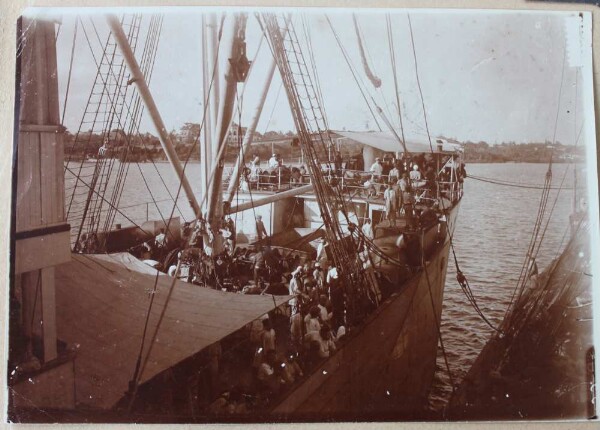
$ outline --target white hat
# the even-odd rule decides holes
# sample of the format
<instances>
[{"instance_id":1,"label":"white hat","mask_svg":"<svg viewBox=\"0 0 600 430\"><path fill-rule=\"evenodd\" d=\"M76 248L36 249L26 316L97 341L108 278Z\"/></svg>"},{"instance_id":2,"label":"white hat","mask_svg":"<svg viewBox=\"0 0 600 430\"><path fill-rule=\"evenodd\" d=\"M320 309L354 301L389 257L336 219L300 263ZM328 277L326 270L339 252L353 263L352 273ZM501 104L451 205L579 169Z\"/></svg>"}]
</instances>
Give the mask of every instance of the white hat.
<instances>
[{"instance_id":1,"label":"white hat","mask_svg":"<svg viewBox=\"0 0 600 430\"><path fill-rule=\"evenodd\" d=\"M228 238L231 236L231 232L229 230L221 229L220 231L223 237L227 239Z\"/></svg>"},{"instance_id":2,"label":"white hat","mask_svg":"<svg viewBox=\"0 0 600 430\"><path fill-rule=\"evenodd\" d=\"M413 164L413 170L415 170L415 171L419 169L419 167L416 163L414 166Z\"/></svg>"}]
</instances>

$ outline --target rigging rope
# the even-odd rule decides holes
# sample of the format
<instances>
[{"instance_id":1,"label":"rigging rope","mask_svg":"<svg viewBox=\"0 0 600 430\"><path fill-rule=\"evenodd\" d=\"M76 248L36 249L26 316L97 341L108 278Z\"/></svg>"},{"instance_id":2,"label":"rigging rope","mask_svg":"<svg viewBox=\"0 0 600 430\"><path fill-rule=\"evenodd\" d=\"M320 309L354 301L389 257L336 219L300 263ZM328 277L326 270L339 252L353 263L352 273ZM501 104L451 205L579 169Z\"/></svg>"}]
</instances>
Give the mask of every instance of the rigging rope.
<instances>
[{"instance_id":1,"label":"rigging rope","mask_svg":"<svg viewBox=\"0 0 600 430\"><path fill-rule=\"evenodd\" d=\"M418 65L415 46L414 38L410 14L407 14L408 21L411 39L412 52L413 54L415 69L416 81L420 96L422 107L425 125L426 130L428 138L430 149L432 153L434 152L426 113L423 94L421 86L420 81L418 70Z\"/></svg>"},{"instance_id":2,"label":"rigging rope","mask_svg":"<svg viewBox=\"0 0 600 430\"><path fill-rule=\"evenodd\" d=\"M558 194L554 202L536 252L535 249L536 243L541 227L550 191L549 189L544 189L542 193L542 197L537 217L527 253L524 260L519 277L512 294L504 316L503 327L511 325L509 318L509 313L513 312L518 302L521 297L528 278L527 273L528 269L537 256L549 222L558 198ZM555 145L559 114L561 109L560 105L564 80L564 76L567 50L564 45L562 65L561 77L558 94L557 110L555 120L553 135L553 143ZM550 187L552 178L552 152L551 154L546 179L545 186ZM565 179L567 169L565 169L565 174L561 182L558 193L559 194ZM515 302L515 295L518 290L518 296Z\"/></svg>"},{"instance_id":3,"label":"rigging rope","mask_svg":"<svg viewBox=\"0 0 600 430\"><path fill-rule=\"evenodd\" d=\"M399 123L401 133L402 141L405 142L405 137L402 116L399 87L398 83L398 79L396 67L396 61L395 52L391 22L391 17L389 13L386 16L386 21L388 38L388 42L393 75L396 101Z\"/></svg>"},{"instance_id":4,"label":"rigging rope","mask_svg":"<svg viewBox=\"0 0 600 430\"><path fill-rule=\"evenodd\" d=\"M546 186L533 185L529 185L525 183L512 182L498 179L477 176L469 174L468 178L478 181L502 186L520 188L525 189L529 189L544 190ZM560 187L551 187L548 189L555 190L560 190ZM564 187L561 189L572 190L576 188L570 187Z\"/></svg>"},{"instance_id":5,"label":"rigging rope","mask_svg":"<svg viewBox=\"0 0 600 430\"><path fill-rule=\"evenodd\" d=\"M151 296L149 306L146 315L140 347L137 359L133 376L129 384L135 384L135 381L137 381L141 364L147 329L155 297L157 292L157 286L160 273L157 269L156 272L155 281L151 292ZM134 397L132 396L131 400L129 404L128 410L131 411L133 404Z\"/></svg>"},{"instance_id":6,"label":"rigging rope","mask_svg":"<svg viewBox=\"0 0 600 430\"><path fill-rule=\"evenodd\" d=\"M339 37L332 23L327 15L325 15L334 36L339 47L350 70L352 75L367 106L380 132L382 129L372 108L365 93L363 86L359 80L360 79L351 61L347 52L343 46Z\"/></svg>"},{"instance_id":7,"label":"rigging rope","mask_svg":"<svg viewBox=\"0 0 600 430\"><path fill-rule=\"evenodd\" d=\"M138 388L140 379L144 371L151 354L154 343L159 329L161 325L174 287L176 282L180 267L181 261L179 259L171 285L162 310L151 339L149 348L143 361L136 379L133 382L130 404L133 405ZM199 142L206 120L209 103L205 103L204 106L202 121L200 125L198 133L194 142L187 155L183 168L184 175L191 156ZM217 42L215 60L213 65L211 78L207 94L207 100L212 90L216 75L216 65L218 61L220 48L221 39L225 16L223 15L221 21ZM214 176L215 167L214 165L206 188L211 186ZM226 145L221 145L216 158L221 159ZM180 181L175 201L177 202L184 183ZM209 194L205 194L202 198L199 207L203 206ZM174 206L166 228L168 230L176 204ZM194 221L199 222L199 218ZM189 241L192 236L190 235Z\"/></svg>"},{"instance_id":8,"label":"rigging rope","mask_svg":"<svg viewBox=\"0 0 600 430\"><path fill-rule=\"evenodd\" d=\"M477 302L467 279L463 272L460 269L455 251L452 234L449 227L446 229L453 255L457 273L457 281L472 307L484 322L491 328L496 331L500 330L494 326L484 314ZM420 96L426 130L431 153L434 153L427 117L422 89L421 89L415 45L414 37L410 15L411 14L407 14L413 55L414 61L416 78ZM447 220L449 215L446 209L442 198L438 199L440 203Z\"/></svg>"},{"instance_id":9,"label":"rigging rope","mask_svg":"<svg viewBox=\"0 0 600 430\"><path fill-rule=\"evenodd\" d=\"M71 80L73 62L76 43L77 32L78 26L78 20L76 19L71 51L70 57L69 66L65 96L63 106L63 111L61 121L61 125L65 126L64 125L65 116L67 108L67 104L70 86ZM57 36L58 38L58 33Z\"/></svg>"},{"instance_id":10,"label":"rigging rope","mask_svg":"<svg viewBox=\"0 0 600 430\"><path fill-rule=\"evenodd\" d=\"M121 117L117 116L118 127L125 132L126 146L122 154L122 161L119 165L118 173L115 185L112 189L111 205L105 218L104 231L108 231L112 226L116 212L111 209L118 206L124 189L124 181L131 164L127 159L129 155L129 146L137 133L137 139L141 144L145 153L148 153L148 148L143 140L139 136L140 119L144 109L138 93L129 105L125 97L125 93L120 90L121 85L116 85L119 99L122 99L121 108L125 108L127 112L125 122L129 122L129 129L127 133L126 124L121 122ZM162 27L163 16L160 15L151 19L146 45L143 53L141 67L150 81L156 57L156 52ZM109 79L120 80L110 64L107 76L104 77L100 70L105 63L107 44L104 49L103 58L99 63L96 58L86 30L82 22L82 27L98 70L96 81L100 78L105 87L109 85ZM164 218L138 161L135 160L136 164L152 200L163 222ZM149 159L151 163L172 201L173 197L164 179L152 158ZM102 209L101 205L96 205L95 216L92 224L97 226L89 231L96 231L100 223ZM110 103L114 107L118 106L119 102L116 97L111 97L110 93L102 92L108 96L106 104ZM104 173L104 188L106 188L110 174L110 170ZM130 36L132 31L139 31L139 23L136 27L135 22L130 27ZM70 206L73 201L78 183L76 179ZM93 21L91 21L98 40L100 43L99 35ZM181 210L175 200L176 206L181 216L185 219ZM85 123L85 115L81 125ZM73 143L78 140L77 135ZM115 162L113 157L111 164ZM80 174L76 177L84 176Z\"/></svg>"},{"instance_id":11,"label":"rigging rope","mask_svg":"<svg viewBox=\"0 0 600 430\"><path fill-rule=\"evenodd\" d=\"M321 215L326 227L326 234L335 266L339 271L340 280L349 298L347 305L347 315L351 324L361 318L362 312L360 302L366 299L366 288L372 283L359 268L362 268L353 240L347 240L341 228L339 214L343 215L349 223L346 205L338 185L329 183L323 176L319 159L319 152L315 145L320 146L321 154L327 154L327 150L333 146L328 132L322 124L324 120L318 100L318 96L302 52L293 24L287 19L288 38L283 37L277 16L270 14L263 14L259 19L260 27L268 34L271 50L276 60L285 87L301 146L306 157L306 163L311 176ZM334 171L331 161L326 161L330 171Z\"/></svg>"},{"instance_id":12,"label":"rigging rope","mask_svg":"<svg viewBox=\"0 0 600 430\"><path fill-rule=\"evenodd\" d=\"M118 208L116 208L117 211L130 222L135 226L141 230L143 232L149 235L151 235L151 233L145 230L139 225ZM103 199L107 202L106 203L110 205L110 203L95 190L93 190L92 186L88 184L84 181L82 180L81 182L83 185L91 190L102 199ZM73 174L74 174L73 170L72 170L68 167L67 166L67 171Z\"/></svg>"}]
</instances>

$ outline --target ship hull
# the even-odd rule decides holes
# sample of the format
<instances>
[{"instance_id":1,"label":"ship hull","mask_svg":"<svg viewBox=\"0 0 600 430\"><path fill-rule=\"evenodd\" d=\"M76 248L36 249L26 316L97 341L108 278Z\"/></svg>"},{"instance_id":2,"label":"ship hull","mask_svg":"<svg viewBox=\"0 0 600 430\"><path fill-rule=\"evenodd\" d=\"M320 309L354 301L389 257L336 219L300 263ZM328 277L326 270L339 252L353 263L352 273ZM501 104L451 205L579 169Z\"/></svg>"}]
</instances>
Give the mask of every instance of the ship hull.
<instances>
[{"instance_id":1,"label":"ship hull","mask_svg":"<svg viewBox=\"0 0 600 430\"><path fill-rule=\"evenodd\" d=\"M280 419L290 418L308 420L326 417L341 419L419 419L422 415L435 371L438 340L438 329L440 324L450 242L446 240L430 257L424 268L417 273L379 307L355 333L350 333L337 352L308 377L302 384L288 394L272 409L272 413ZM448 227L452 233L458 209L458 204L448 214Z\"/></svg>"}]
</instances>

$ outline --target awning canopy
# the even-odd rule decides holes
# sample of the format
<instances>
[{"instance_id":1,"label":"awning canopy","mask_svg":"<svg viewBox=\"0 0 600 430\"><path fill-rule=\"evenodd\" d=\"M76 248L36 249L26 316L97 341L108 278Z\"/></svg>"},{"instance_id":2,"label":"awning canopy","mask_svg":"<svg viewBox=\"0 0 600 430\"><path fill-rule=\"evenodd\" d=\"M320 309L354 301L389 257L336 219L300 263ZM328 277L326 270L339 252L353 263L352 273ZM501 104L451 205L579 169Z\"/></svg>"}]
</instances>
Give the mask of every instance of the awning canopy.
<instances>
[{"instance_id":1,"label":"awning canopy","mask_svg":"<svg viewBox=\"0 0 600 430\"><path fill-rule=\"evenodd\" d=\"M56 272L56 302L57 332L60 339L77 348L75 366L77 403L96 408L107 409L113 407L126 392L134 371L141 343L144 325L154 284L157 280L157 289L149 321L143 357L146 353L173 278L164 275L156 277L157 272L126 253L107 256L97 256L74 254L71 262L58 266ZM289 300L291 296L267 296L234 294L201 287L177 280L146 367L140 379L142 383L264 315L275 307Z\"/></svg>"},{"instance_id":2,"label":"awning canopy","mask_svg":"<svg viewBox=\"0 0 600 430\"><path fill-rule=\"evenodd\" d=\"M334 131L336 134L362 144L376 148L385 152L403 152L402 144L398 140L391 132L377 132L373 131L367 132L343 131ZM425 153L432 151L427 141L420 142L413 140L406 140L405 143L408 151L412 153ZM461 145L453 144L442 140L442 152L453 152L459 149ZM438 143L436 139L432 139L433 151L438 152Z\"/></svg>"}]
</instances>

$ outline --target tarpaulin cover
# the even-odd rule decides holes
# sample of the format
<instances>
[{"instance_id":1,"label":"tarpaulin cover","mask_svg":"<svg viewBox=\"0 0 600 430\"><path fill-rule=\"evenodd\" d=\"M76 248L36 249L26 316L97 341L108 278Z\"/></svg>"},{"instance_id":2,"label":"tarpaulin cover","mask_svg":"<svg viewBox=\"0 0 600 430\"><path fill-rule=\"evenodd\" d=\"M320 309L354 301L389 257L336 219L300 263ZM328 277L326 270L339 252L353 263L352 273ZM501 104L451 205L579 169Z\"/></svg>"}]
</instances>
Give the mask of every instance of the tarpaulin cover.
<instances>
[{"instance_id":1,"label":"tarpaulin cover","mask_svg":"<svg viewBox=\"0 0 600 430\"><path fill-rule=\"evenodd\" d=\"M376 148L385 152L402 152L403 148L401 144L395 136L390 132L365 132L343 131L335 131L334 133L352 140L359 143ZM405 142L408 152L415 153L426 153L431 151L428 141L418 142L410 139ZM441 150L448 152L452 152L459 149L460 145L444 142ZM437 152L438 148L436 140L432 138L433 151Z\"/></svg>"},{"instance_id":2,"label":"tarpaulin cover","mask_svg":"<svg viewBox=\"0 0 600 430\"><path fill-rule=\"evenodd\" d=\"M164 275L156 277L156 271L126 253L99 256L74 254L71 262L58 266L56 272L56 312L58 337L77 349L75 365L77 403L90 407L105 409L113 407L125 393L133 374L141 343L144 325L154 284L157 280L157 290L150 316L144 354L148 351L151 335L154 331L173 279ZM140 381L144 382L258 318L291 298L287 296L246 295L223 292L175 280L175 285L149 359Z\"/></svg>"}]
</instances>

